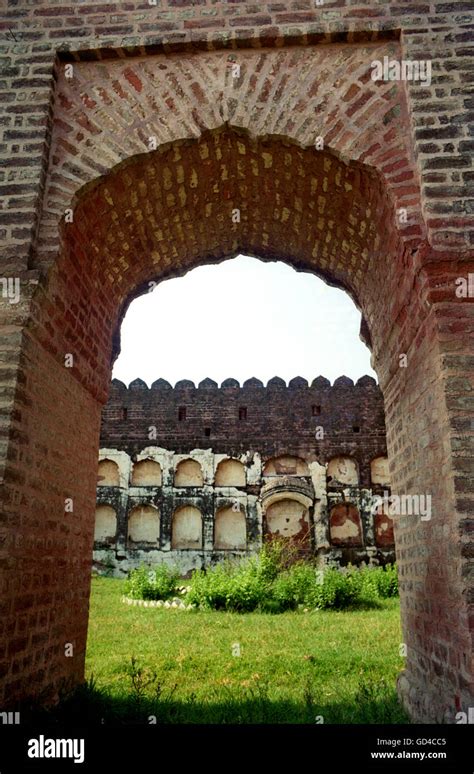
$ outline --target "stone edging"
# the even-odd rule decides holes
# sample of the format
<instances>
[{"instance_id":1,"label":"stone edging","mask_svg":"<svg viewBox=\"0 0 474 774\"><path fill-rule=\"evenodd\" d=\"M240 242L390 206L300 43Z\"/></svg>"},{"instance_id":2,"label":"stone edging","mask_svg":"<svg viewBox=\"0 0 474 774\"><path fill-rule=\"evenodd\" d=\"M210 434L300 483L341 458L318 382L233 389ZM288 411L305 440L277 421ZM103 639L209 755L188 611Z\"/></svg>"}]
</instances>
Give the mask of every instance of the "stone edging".
<instances>
[{"instance_id":1,"label":"stone edging","mask_svg":"<svg viewBox=\"0 0 474 774\"><path fill-rule=\"evenodd\" d=\"M181 600L173 599L172 601L152 600L133 599L122 595L121 601L125 604L136 606L156 608L191 610L196 609L192 604L187 605Z\"/></svg>"}]
</instances>

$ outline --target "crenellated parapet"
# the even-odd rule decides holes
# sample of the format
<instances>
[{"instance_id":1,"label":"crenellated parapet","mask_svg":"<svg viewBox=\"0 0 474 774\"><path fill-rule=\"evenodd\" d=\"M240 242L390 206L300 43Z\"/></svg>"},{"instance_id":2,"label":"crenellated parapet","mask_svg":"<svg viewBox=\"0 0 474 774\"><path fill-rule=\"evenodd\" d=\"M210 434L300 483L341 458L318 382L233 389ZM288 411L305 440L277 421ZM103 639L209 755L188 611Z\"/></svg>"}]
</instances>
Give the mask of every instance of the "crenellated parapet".
<instances>
[{"instance_id":1,"label":"crenellated parapet","mask_svg":"<svg viewBox=\"0 0 474 774\"><path fill-rule=\"evenodd\" d=\"M372 377L364 376L355 382L344 375L332 382L320 375L310 382L298 375L287 383L279 377L274 377L265 384L254 377L241 383L230 377L219 384L208 377L197 384L189 380L180 380L173 386L164 379L158 379L149 387L142 379L135 379L128 386L117 380L112 381L108 400L102 415L101 446L122 449L133 456L150 443L185 454L194 448L212 448L215 453L238 455L244 450L256 450L265 458L289 454L325 463L338 454L354 457L360 470L361 481L368 483L370 478L370 461L386 454L385 425L383 398L380 388Z\"/></svg>"},{"instance_id":2,"label":"crenellated parapet","mask_svg":"<svg viewBox=\"0 0 474 774\"><path fill-rule=\"evenodd\" d=\"M309 383L305 378L298 376L291 379L288 383L280 377L274 376L265 384L254 376L246 380L241 385L239 381L233 378L227 378L219 384L208 376L197 384L190 380L185 379L177 381L174 386L166 380L161 378L155 380L149 387L143 379L137 378L130 382L128 386L123 382L114 378L111 383L111 392L154 390L164 391L173 390L179 392L186 390L237 390L260 389L272 390L277 389L300 390L306 389L327 390L349 390L353 388L357 390L364 389L379 391L379 388L374 378L368 375L361 376L355 383L350 377L342 375L331 384L330 380L322 376L318 376Z\"/></svg>"}]
</instances>

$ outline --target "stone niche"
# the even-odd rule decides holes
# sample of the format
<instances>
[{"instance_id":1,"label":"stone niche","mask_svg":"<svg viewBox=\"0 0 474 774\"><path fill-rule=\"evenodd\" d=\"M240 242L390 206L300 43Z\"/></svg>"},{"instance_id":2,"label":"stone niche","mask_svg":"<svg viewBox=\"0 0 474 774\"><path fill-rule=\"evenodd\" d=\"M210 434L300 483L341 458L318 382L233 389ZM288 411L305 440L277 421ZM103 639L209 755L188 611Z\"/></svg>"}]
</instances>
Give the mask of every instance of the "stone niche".
<instances>
[{"instance_id":1,"label":"stone niche","mask_svg":"<svg viewBox=\"0 0 474 774\"><path fill-rule=\"evenodd\" d=\"M233 459L226 460L223 460L218 464L215 475L214 486L233 487L242 487L246 486L246 473L245 466L240 461Z\"/></svg>"},{"instance_id":2,"label":"stone niche","mask_svg":"<svg viewBox=\"0 0 474 774\"><path fill-rule=\"evenodd\" d=\"M279 456L279 457L268 460L265 464L263 471L263 477L278 476L287 476L292 475L306 477L310 475L310 472L306 461L297 457L287 456Z\"/></svg>"},{"instance_id":3,"label":"stone niche","mask_svg":"<svg viewBox=\"0 0 474 774\"><path fill-rule=\"evenodd\" d=\"M267 508L265 516L266 520L266 530L269 537L281 536L281 537L294 539L308 534L310 525L308 509L302 503L290 498L285 498L275 501Z\"/></svg>"},{"instance_id":4,"label":"stone niche","mask_svg":"<svg viewBox=\"0 0 474 774\"><path fill-rule=\"evenodd\" d=\"M109 505L98 505L96 508L95 524L94 541L101 543L112 543L116 541L117 522L116 513L113 507Z\"/></svg>"},{"instance_id":5,"label":"stone niche","mask_svg":"<svg viewBox=\"0 0 474 774\"><path fill-rule=\"evenodd\" d=\"M385 457L379 457L371 461L371 479L372 483L381 485L390 486L390 476L388 459Z\"/></svg>"},{"instance_id":6,"label":"stone niche","mask_svg":"<svg viewBox=\"0 0 474 774\"><path fill-rule=\"evenodd\" d=\"M171 549L196 549L198 550L202 548L202 516L201 512L196 506L186 505L177 509L173 515Z\"/></svg>"},{"instance_id":7,"label":"stone niche","mask_svg":"<svg viewBox=\"0 0 474 774\"><path fill-rule=\"evenodd\" d=\"M130 510L128 520L128 541L134 543L151 543L155 544L159 543L160 531L160 514L157 508L151 505L137 505Z\"/></svg>"},{"instance_id":8,"label":"stone niche","mask_svg":"<svg viewBox=\"0 0 474 774\"><path fill-rule=\"evenodd\" d=\"M246 533L246 516L241 510L235 511L231 506L218 509L215 519L214 549L219 550L245 550L247 546L246 543L247 538Z\"/></svg>"},{"instance_id":9,"label":"stone niche","mask_svg":"<svg viewBox=\"0 0 474 774\"><path fill-rule=\"evenodd\" d=\"M180 462L177 466L175 473L175 478L174 483L176 487L202 487L204 483L202 469L200 463L192 459L187 459Z\"/></svg>"},{"instance_id":10,"label":"stone niche","mask_svg":"<svg viewBox=\"0 0 474 774\"><path fill-rule=\"evenodd\" d=\"M378 512L376 513L374 521L374 528L376 545L380 547L393 546L395 542L393 522L392 518L384 512L383 508L380 508Z\"/></svg>"},{"instance_id":11,"label":"stone niche","mask_svg":"<svg viewBox=\"0 0 474 774\"><path fill-rule=\"evenodd\" d=\"M338 456L331 459L328 464L327 471L327 479L329 485L336 485L357 486L359 482L358 466L355 460L349 457L342 456Z\"/></svg>"},{"instance_id":12,"label":"stone niche","mask_svg":"<svg viewBox=\"0 0 474 774\"><path fill-rule=\"evenodd\" d=\"M161 466L156 461L149 459L145 459L134 464L131 477L131 486L162 486L162 473Z\"/></svg>"},{"instance_id":13,"label":"stone niche","mask_svg":"<svg viewBox=\"0 0 474 774\"><path fill-rule=\"evenodd\" d=\"M107 459L102 459L98 465L98 479L97 486L112 486L116 487L120 486L120 474L118 465L114 461Z\"/></svg>"},{"instance_id":14,"label":"stone niche","mask_svg":"<svg viewBox=\"0 0 474 774\"><path fill-rule=\"evenodd\" d=\"M332 507L330 514L330 529L331 543L336 546L353 547L362 545L362 529L360 515L356 506L350 503L340 503Z\"/></svg>"}]
</instances>

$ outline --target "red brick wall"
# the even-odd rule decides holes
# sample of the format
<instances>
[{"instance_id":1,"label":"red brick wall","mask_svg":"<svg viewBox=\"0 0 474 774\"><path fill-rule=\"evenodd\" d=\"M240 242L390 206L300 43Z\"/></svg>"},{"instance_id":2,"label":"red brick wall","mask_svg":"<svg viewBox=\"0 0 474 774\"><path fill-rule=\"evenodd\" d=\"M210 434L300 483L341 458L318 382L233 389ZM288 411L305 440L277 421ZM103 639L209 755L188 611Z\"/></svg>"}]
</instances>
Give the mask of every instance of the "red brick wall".
<instances>
[{"instance_id":1,"label":"red brick wall","mask_svg":"<svg viewBox=\"0 0 474 774\"><path fill-rule=\"evenodd\" d=\"M2 702L39 694L42 687L57 692L64 677L77 681L82 673L88 589L100 407L105 402L119 321L131 298L156 281L243 251L266 259L283 258L348 290L361 308L385 400L388 444L394 492L433 493L432 521L406 520L394 525L401 576L404 638L408 646L407 668L399 688L415 719L452 720L455 710L472 706L472 604L468 571L472 550L472 300L455 297L455 279L474 271L472 135L472 15L469 2L384 3L365 5L339 0L315 8L309 1L261 4L170 2L154 7L145 2L58 4L50 0L25 6L4 2L1 14L0 131L1 273L22 279L24 291L18 306L0 298L2 522L0 528L2 609L1 649ZM369 62L383 55L433 60L433 84L372 82ZM65 495L78 502L79 549L69 534L63 512ZM78 644L73 660L63 658L65 636ZM245 302L232 306L236 322L246 325ZM74 223L58 225L69 206L74 210ZM157 135L159 150L148 153L146 138ZM403 225L396 216L398 207L407 207L409 222ZM73 81L65 79L65 62L75 63ZM325 151L313 150L317 135L325 137ZM64 354L74 353L74 368L65 370ZM231 223L230 212L241 208L241 224ZM234 63L242 64L241 79L231 77ZM23 577L32 594L21 601ZM34 546L31 536L40 533L45 542ZM400 368L399 355L407 353L407 368Z\"/></svg>"},{"instance_id":2,"label":"red brick wall","mask_svg":"<svg viewBox=\"0 0 474 774\"><path fill-rule=\"evenodd\" d=\"M136 380L127 388L117 380L113 380L108 402L103 410L100 443L101 447L122 449L131 454L139 453L146 445L157 445L183 454L198 448L212 448L215 453L236 455L249 449L259 451L264 459L284 454L299 456L308 461L316 460L324 464L337 455L347 455L357 460L361 486L371 487L370 463L373 459L386 455L384 414L382 393L372 378L364 377L355 384L343 376L331 386L329 380L319 377L309 386L305 379L295 378L287 386L283 380L271 380L266 387L256 379L239 386L235 380L228 380L219 387L210 380L205 380L196 387L179 382L174 389L163 380L155 382L150 390L142 380ZM244 406L247 410L247 420L239 420L239 410ZM186 409L186 420L179 421L180 407ZM316 428L322 429L324 438L315 439ZM321 413L313 415L313 408L319 407ZM150 427L156 432L150 442ZM205 436L206 427L211 435Z\"/></svg>"}]
</instances>

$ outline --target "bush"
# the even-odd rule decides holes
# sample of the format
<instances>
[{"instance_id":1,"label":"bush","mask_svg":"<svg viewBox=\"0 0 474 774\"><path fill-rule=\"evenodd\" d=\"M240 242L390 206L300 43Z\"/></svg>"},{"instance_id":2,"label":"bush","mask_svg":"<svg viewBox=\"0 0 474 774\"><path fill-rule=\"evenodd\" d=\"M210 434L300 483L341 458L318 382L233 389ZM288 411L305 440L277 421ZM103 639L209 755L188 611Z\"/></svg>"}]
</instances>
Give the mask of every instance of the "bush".
<instances>
[{"instance_id":1,"label":"bush","mask_svg":"<svg viewBox=\"0 0 474 774\"><path fill-rule=\"evenodd\" d=\"M297 546L290 542L279 539L274 539L269 542L264 544L257 557L257 568L259 576L268 581L273 581L284 571L290 569L296 565L305 564L298 557L298 550Z\"/></svg>"},{"instance_id":2,"label":"bush","mask_svg":"<svg viewBox=\"0 0 474 774\"><path fill-rule=\"evenodd\" d=\"M294 609L299 605L305 604L310 597L313 589L318 582L318 578L320 574L311 563L299 561L286 571L282 572L274 582L271 590L274 601L278 603L279 611Z\"/></svg>"},{"instance_id":3,"label":"bush","mask_svg":"<svg viewBox=\"0 0 474 774\"><path fill-rule=\"evenodd\" d=\"M238 563L227 562L205 570L196 571L193 575L191 582L191 590L187 596L187 602L206 609L222 609L238 612L249 612L256 609L259 604L267 596L269 585L268 577L273 575L273 569L265 556L263 563L253 557Z\"/></svg>"},{"instance_id":4,"label":"bush","mask_svg":"<svg viewBox=\"0 0 474 774\"><path fill-rule=\"evenodd\" d=\"M191 584L191 589L187 596L187 602L206 609L213 609L217 610L226 608L227 600L227 592L233 571L230 563L223 563L207 570L198 570L193 573Z\"/></svg>"},{"instance_id":5,"label":"bush","mask_svg":"<svg viewBox=\"0 0 474 774\"><path fill-rule=\"evenodd\" d=\"M375 604L381 599L395 596L399 593L396 566L355 568L351 566L344 568L327 568L323 571L318 569L312 561L296 560L295 555L281 542L273 541L263 547L259 554L239 561L227 561L205 570L195 571L192 576L186 602L202 609L238 612L253 612L277 613L296 609L300 606L310 609L342 609L364 604ZM179 576L178 571L165 565L160 565L153 570L144 566L130 572L126 585L126 593L129 597L150 600L165 599L175 594Z\"/></svg>"},{"instance_id":6,"label":"bush","mask_svg":"<svg viewBox=\"0 0 474 774\"><path fill-rule=\"evenodd\" d=\"M238 572L231 578L227 588L226 599L226 609L235 612L249 612L254 611L265 598L267 593L266 584L263 578L256 572L254 567L250 566L243 572Z\"/></svg>"},{"instance_id":7,"label":"bush","mask_svg":"<svg viewBox=\"0 0 474 774\"><path fill-rule=\"evenodd\" d=\"M342 609L361 604L376 603L378 599L396 594L396 568L361 568L350 567L342 569L331 568L321 571L311 562L299 560L288 565L288 555L283 552L278 544L273 543L264 547L257 557L248 558L238 563L225 563L209 569L195 572L191 580L191 590L186 600L200 608L241 612L249 612L257 610L267 613L278 613L302 606L313 609Z\"/></svg>"},{"instance_id":8,"label":"bush","mask_svg":"<svg viewBox=\"0 0 474 774\"><path fill-rule=\"evenodd\" d=\"M376 603L379 599L398 596L398 580L396 566L389 565L385 567L364 567L359 569L354 567L339 569L332 568L325 571L321 583L310 591L306 602L315 607L323 609L330 608L342 609L351 606L370 603Z\"/></svg>"},{"instance_id":9,"label":"bush","mask_svg":"<svg viewBox=\"0 0 474 774\"><path fill-rule=\"evenodd\" d=\"M341 609L353 605L362 601L362 579L359 571L350 569L349 571L330 568L325 571L319 581L310 589L306 599L308 606L320 609L326 609L330 608Z\"/></svg>"},{"instance_id":10,"label":"bush","mask_svg":"<svg viewBox=\"0 0 474 774\"><path fill-rule=\"evenodd\" d=\"M144 565L138 568L131 570L125 583L125 593L128 597L136 599L153 600L164 600L172 596L176 593L176 587L180 576L177 569L169 567L162 563L153 569Z\"/></svg>"},{"instance_id":11,"label":"bush","mask_svg":"<svg viewBox=\"0 0 474 774\"><path fill-rule=\"evenodd\" d=\"M278 546L272 544L263 548L259 555L235 564L229 563L194 573L191 583L192 588L187 601L206 609L219 609L238 612L248 612L256 610L268 613L278 613L302 606L312 609L342 609L363 604L375 604L378 599L397 595L398 589L396 568L391 566L384 568L329 568L324 571L318 570L312 562L298 560L287 567L287 559Z\"/></svg>"},{"instance_id":12,"label":"bush","mask_svg":"<svg viewBox=\"0 0 474 774\"><path fill-rule=\"evenodd\" d=\"M388 565L384 567L372 568L371 570L376 586L379 597L384 598L397 597L399 592L398 583L398 575L396 565Z\"/></svg>"}]
</instances>

